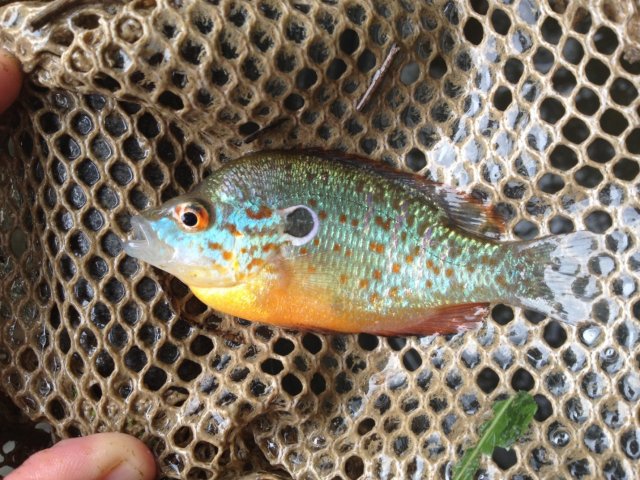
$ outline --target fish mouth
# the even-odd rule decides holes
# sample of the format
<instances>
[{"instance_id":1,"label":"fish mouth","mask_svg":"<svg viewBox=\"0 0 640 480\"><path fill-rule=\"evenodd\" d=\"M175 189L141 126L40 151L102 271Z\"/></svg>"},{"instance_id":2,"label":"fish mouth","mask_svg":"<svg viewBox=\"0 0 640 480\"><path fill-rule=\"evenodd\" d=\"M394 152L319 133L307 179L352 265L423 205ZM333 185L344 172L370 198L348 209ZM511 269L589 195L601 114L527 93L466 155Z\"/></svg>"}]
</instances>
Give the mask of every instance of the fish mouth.
<instances>
[{"instance_id":1,"label":"fish mouth","mask_svg":"<svg viewBox=\"0 0 640 480\"><path fill-rule=\"evenodd\" d=\"M123 249L127 255L140 259L155 266L159 266L165 263L173 257L173 249L168 247L164 242L161 242L148 220L141 216L137 215L131 218L131 223L132 229L129 238L123 242Z\"/></svg>"},{"instance_id":2,"label":"fish mouth","mask_svg":"<svg viewBox=\"0 0 640 480\"><path fill-rule=\"evenodd\" d=\"M132 231L129 238L124 243L124 249L127 254L134 256L133 254L143 248L150 248L151 244L150 238L155 236L149 224L141 216L135 216L131 218Z\"/></svg>"}]
</instances>

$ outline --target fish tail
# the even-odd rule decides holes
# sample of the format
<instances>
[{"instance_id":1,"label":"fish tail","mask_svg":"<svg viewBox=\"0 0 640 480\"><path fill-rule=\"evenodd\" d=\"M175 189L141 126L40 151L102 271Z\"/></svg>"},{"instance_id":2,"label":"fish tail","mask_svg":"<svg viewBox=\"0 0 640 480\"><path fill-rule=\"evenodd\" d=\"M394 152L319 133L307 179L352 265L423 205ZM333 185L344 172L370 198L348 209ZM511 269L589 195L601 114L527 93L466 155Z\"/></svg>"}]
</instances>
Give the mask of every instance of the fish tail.
<instances>
[{"instance_id":1,"label":"fish tail","mask_svg":"<svg viewBox=\"0 0 640 480\"><path fill-rule=\"evenodd\" d=\"M524 275L521 281L514 285L515 292L511 302L524 308L534 310L556 319L572 324L587 320L590 316L593 302L601 293L602 287L599 281L589 272L588 261L598 248L598 237L591 233L582 231L563 235L553 236L531 241L512 244Z\"/></svg>"}]
</instances>

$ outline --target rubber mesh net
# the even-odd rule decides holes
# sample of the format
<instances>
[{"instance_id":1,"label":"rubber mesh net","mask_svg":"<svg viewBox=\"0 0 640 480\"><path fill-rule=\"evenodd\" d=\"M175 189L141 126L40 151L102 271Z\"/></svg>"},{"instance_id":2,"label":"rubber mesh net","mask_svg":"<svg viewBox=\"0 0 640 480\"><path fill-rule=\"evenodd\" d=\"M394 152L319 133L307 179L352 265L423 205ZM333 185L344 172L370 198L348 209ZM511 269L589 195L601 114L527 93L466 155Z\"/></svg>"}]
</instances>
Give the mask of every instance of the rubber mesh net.
<instances>
[{"instance_id":1,"label":"rubber mesh net","mask_svg":"<svg viewBox=\"0 0 640 480\"><path fill-rule=\"evenodd\" d=\"M1 427L0 466L7 471L40 445L20 414L50 424L57 438L116 430L137 434L153 449L164 477L191 479L228 478L276 479L441 478L478 438L477 430L495 400L522 389L531 392L539 407L530 432L512 448L482 459L482 478L635 478L640 454L639 283L640 17L638 2L549 0L317 1L140 0L128 2L56 2L0 2L0 40L19 57L29 75L19 102L3 118L0 166L0 389L14 403ZM585 229L601 234L601 248L589 266L607 287L588 318L576 328L499 304L479 331L448 337L397 338L299 333L221 316L201 305L179 281L124 255L118 239L128 235L130 215L184 192L217 167L249 151L280 147L322 147L358 153L469 191L500 205L512 240Z\"/></svg>"}]
</instances>

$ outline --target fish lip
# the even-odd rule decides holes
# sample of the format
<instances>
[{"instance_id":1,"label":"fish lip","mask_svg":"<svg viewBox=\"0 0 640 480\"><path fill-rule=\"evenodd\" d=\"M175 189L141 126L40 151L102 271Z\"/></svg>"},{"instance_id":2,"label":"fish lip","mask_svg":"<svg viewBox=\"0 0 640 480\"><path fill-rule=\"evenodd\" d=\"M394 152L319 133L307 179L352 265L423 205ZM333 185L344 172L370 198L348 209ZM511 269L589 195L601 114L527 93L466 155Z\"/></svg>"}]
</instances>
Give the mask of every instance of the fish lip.
<instances>
[{"instance_id":1,"label":"fish lip","mask_svg":"<svg viewBox=\"0 0 640 480\"><path fill-rule=\"evenodd\" d=\"M141 257L144 252L149 250L152 246L153 241L158 238L148 222L143 216L136 215L131 218L131 222L132 230L129 238L123 242L123 248L126 254L137 258Z\"/></svg>"}]
</instances>

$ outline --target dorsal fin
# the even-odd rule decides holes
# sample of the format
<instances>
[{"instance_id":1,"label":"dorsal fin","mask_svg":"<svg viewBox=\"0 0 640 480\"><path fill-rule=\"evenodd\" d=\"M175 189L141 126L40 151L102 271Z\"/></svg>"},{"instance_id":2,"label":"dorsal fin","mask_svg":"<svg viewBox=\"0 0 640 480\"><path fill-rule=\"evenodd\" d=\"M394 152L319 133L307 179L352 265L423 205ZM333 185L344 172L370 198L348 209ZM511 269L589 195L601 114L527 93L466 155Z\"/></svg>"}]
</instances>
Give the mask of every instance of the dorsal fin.
<instances>
[{"instance_id":1,"label":"dorsal fin","mask_svg":"<svg viewBox=\"0 0 640 480\"><path fill-rule=\"evenodd\" d=\"M434 189L437 203L447 214L453 221L457 225L464 230L478 236L498 241L505 232L505 223L503 218L494 206L468 194L460 192L450 187L436 184Z\"/></svg>"},{"instance_id":2,"label":"dorsal fin","mask_svg":"<svg viewBox=\"0 0 640 480\"><path fill-rule=\"evenodd\" d=\"M463 192L458 191L442 184L430 181L416 174L398 171L388 165L363 157L338 151L331 151L316 149L305 149L294 151L285 151L281 153L294 154L303 154L318 157L337 162L375 174L402 185L411 190L423 195L435 206L441 210L454 225L476 236L493 240L499 240L506 230L504 220L494 206Z\"/></svg>"}]
</instances>

